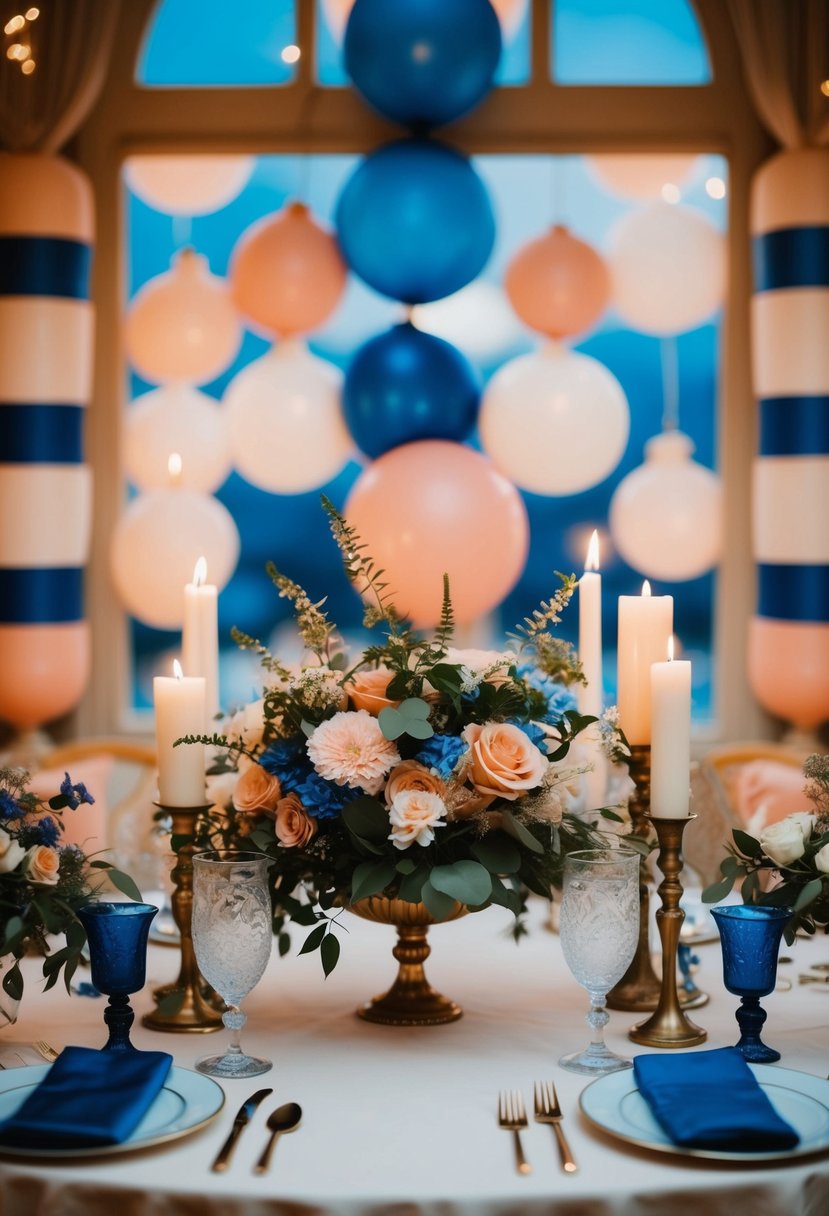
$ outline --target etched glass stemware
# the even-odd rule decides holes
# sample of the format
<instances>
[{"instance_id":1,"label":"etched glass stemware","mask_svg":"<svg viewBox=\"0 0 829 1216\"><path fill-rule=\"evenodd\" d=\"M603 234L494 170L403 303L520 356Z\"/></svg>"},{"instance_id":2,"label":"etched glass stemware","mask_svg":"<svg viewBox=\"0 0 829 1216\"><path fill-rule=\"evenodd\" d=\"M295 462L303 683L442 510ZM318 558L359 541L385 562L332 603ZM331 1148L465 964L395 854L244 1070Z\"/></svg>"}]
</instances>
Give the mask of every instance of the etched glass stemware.
<instances>
[{"instance_id":1,"label":"etched glass stemware","mask_svg":"<svg viewBox=\"0 0 829 1216\"><path fill-rule=\"evenodd\" d=\"M767 1015L760 1005L759 998L768 994L775 988L779 945L786 924L793 914L792 908L764 905L730 905L711 909L719 930L722 950L724 982L728 991L742 998L735 1015L742 1033L737 1047L748 1062L769 1063L780 1059L780 1053L762 1042L760 1036Z\"/></svg>"},{"instance_id":2,"label":"etched glass stemware","mask_svg":"<svg viewBox=\"0 0 829 1216\"><path fill-rule=\"evenodd\" d=\"M192 937L199 970L225 1001L224 1024L231 1034L231 1041L226 1054L202 1057L196 1064L197 1070L214 1076L230 1078L255 1076L272 1068L271 1061L246 1055L241 1048L240 1035L246 1019L240 1004L262 977L270 957L272 938L271 902L267 876L270 860L261 853L225 850L198 854L193 857L193 894Z\"/></svg>"},{"instance_id":3,"label":"etched glass stemware","mask_svg":"<svg viewBox=\"0 0 829 1216\"><path fill-rule=\"evenodd\" d=\"M634 955L639 934L639 855L631 850L617 849L576 851L565 858L563 892L560 916L560 940L565 960L574 977L589 993L591 1007L586 1019L593 1033L589 1046L582 1051L562 1057L559 1062L562 1067L578 1073L594 1076L631 1067L631 1061L610 1051L604 1041L604 1027L610 1019L605 1007L608 992L624 974Z\"/></svg>"}]
</instances>

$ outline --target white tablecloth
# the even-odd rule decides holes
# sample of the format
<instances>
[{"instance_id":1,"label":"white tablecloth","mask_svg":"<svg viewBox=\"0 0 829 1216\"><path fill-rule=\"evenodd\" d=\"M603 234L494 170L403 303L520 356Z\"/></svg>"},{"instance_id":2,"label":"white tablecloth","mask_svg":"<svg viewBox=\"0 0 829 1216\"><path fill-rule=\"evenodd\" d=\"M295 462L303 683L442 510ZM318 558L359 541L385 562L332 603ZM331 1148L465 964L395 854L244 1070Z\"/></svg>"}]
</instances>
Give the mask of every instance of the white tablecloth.
<instances>
[{"instance_id":1,"label":"white tablecloth","mask_svg":"<svg viewBox=\"0 0 829 1216\"><path fill-rule=\"evenodd\" d=\"M456 1216L482 1212L489 1216L661 1216L692 1211L710 1216L825 1216L829 1211L829 1157L799 1165L744 1169L658 1156L600 1137L581 1120L576 1101L586 1081L557 1067L558 1056L586 1044L585 995L566 970L557 938L543 928L540 904L532 936L517 946L503 933L510 917L497 908L430 931L433 953L426 970L433 985L462 1003L466 1015L454 1025L417 1030L373 1026L354 1017L353 1008L392 981L393 930L349 917L341 962L326 982L316 955L272 960L266 977L248 1000L247 1048L273 1058L274 1070L258 1080L226 1082L227 1105L212 1125L189 1138L160 1149L94 1163L35 1165L4 1161L0 1167L0 1212L5 1216L219 1216ZM794 964L780 969L794 980L793 989L768 996L766 1039L784 1053L781 1065L825 1076L829 1070L829 985L798 987L796 973L818 959L829 961L829 938L797 942ZM36 962L32 959L20 1021L2 1033L3 1046L43 1038L57 1045L103 1043L103 1001L39 990ZM532 1124L523 1139L534 1173L522 1178L515 1173L511 1136L497 1127L495 1115L498 1089L519 1087L530 1106L534 1079L555 1079L579 1173L563 1174L551 1128ZM715 1047L735 1042L735 999L722 989L719 945L700 946L699 984L713 995L710 1005L693 1014ZM269 1176L254 1176L250 1169L265 1140L265 1117L278 1103L298 1101L305 1112L300 1130L280 1140ZM242 1101L262 1084L275 1087L242 1138L229 1174L215 1175L208 1169ZM221 1036L164 1035L145 1030L135 1023L136 1046L171 1051L180 1067L221 1045ZM147 973L153 983L172 979L178 966L175 950L151 947ZM625 1036L633 1016L612 1013L608 1043L626 1055L638 1050ZM149 988L133 1000L139 1014L151 1007Z\"/></svg>"}]
</instances>

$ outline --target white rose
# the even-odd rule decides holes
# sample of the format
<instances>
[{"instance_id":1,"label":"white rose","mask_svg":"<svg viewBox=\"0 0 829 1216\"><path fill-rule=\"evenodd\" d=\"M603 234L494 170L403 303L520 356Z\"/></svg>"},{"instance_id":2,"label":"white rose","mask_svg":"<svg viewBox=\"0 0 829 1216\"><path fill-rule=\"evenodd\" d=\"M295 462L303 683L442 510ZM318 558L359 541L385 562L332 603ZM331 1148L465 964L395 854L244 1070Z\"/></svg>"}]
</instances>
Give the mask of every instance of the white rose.
<instances>
[{"instance_id":1,"label":"white rose","mask_svg":"<svg viewBox=\"0 0 829 1216\"><path fill-rule=\"evenodd\" d=\"M760 834L759 841L765 854L778 866L786 866L800 858L805 852L804 826L799 822L801 815L793 815L769 826Z\"/></svg>"},{"instance_id":2,"label":"white rose","mask_svg":"<svg viewBox=\"0 0 829 1216\"><path fill-rule=\"evenodd\" d=\"M786 822L794 822L800 825L805 843L809 842L816 820L816 814L809 812L798 812L790 814L786 818Z\"/></svg>"},{"instance_id":3,"label":"white rose","mask_svg":"<svg viewBox=\"0 0 829 1216\"><path fill-rule=\"evenodd\" d=\"M26 850L4 830L0 827L0 873L7 873L12 871L18 866L25 856Z\"/></svg>"},{"instance_id":4,"label":"white rose","mask_svg":"<svg viewBox=\"0 0 829 1216\"><path fill-rule=\"evenodd\" d=\"M259 745L262 741L265 728L264 705L264 700L260 699L247 705L235 713L224 724L224 732L230 740L239 742L244 746L251 749Z\"/></svg>"},{"instance_id":5,"label":"white rose","mask_svg":"<svg viewBox=\"0 0 829 1216\"><path fill-rule=\"evenodd\" d=\"M821 873L829 873L829 842L815 854L814 859L816 867Z\"/></svg>"},{"instance_id":6,"label":"white rose","mask_svg":"<svg viewBox=\"0 0 829 1216\"><path fill-rule=\"evenodd\" d=\"M223 773L206 776L206 791L208 803L227 809L231 805L236 784L239 778L239 773L235 771L228 771Z\"/></svg>"},{"instance_id":7,"label":"white rose","mask_svg":"<svg viewBox=\"0 0 829 1216\"><path fill-rule=\"evenodd\" d=\"M398 792L394 797L389 815L392 830L388 838L392 841L395 847L402 850L414 843L425 846L434 841L434 828L444 826L443 817L446 813L446 808L442 799L436 794L416 789L409 789Z\"/></svg>"}]
</instances>

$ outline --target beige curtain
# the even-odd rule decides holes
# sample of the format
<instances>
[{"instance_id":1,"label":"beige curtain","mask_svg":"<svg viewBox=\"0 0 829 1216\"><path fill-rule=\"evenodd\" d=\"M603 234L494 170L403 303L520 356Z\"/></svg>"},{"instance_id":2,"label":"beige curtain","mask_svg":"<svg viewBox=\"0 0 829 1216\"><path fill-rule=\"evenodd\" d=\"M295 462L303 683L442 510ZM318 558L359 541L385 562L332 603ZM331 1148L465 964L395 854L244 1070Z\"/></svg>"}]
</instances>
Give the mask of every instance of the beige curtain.
<instances>
[{"instance_id":1,"label":"beige curtain","mask_svg":"<svg viewBox=\"0 0 829 1216\"><path fill-rule=\"evenodd\" d=\"M5 28L0 39L0 146L9 151L55 152L73 135L92 107L103 85L121 0L38 0L34 8L25 0L16 5L3 4ZM24 18L25 24L15 29L15 13ZM25 13L37 10L35 19L25 19ZM34 69L23 70L27 61L34 63ZM14 55L26 57L9 59L10 49Z\"/></svg>"},{"instance_id":2,"label":"beige curtain","mask_svg":"<svg viewBox=\"0 0 829 1216\"><path fill-rule=\"evenodd\" d=\"M766 127L785 148L829 145L829 98L821 92L821 83L829 79L829 0L727 0L741 50L745 75L758 115Z\"/></svg>"}]
</instances>

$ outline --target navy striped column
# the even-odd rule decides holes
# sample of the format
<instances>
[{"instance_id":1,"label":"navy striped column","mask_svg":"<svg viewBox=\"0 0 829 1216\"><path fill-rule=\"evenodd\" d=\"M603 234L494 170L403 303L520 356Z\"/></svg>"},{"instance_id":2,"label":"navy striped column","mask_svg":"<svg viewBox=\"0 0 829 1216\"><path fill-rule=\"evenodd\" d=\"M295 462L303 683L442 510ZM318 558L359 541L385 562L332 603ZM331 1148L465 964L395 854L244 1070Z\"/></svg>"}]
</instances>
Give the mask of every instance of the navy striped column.
<instances>
[{"instance_id":1,"label":"navy striped column","mask_svg":"<svg viewBox=\"0 0 829 1216\"><path fill-rule=\"evenodd\" d=\"M94 225L92 194L88 181L74 166L58 157L36 154L0 154L0 717L23 729L38 726L72 709L84 691L89 667L89 633L83 610L83 571L88 555L91 515L91 475L83 460L83 421L91 384L93 310L89 298L89 275Z\"/></svg>"},{"instance_id":2,"label":"navy striped column","mask_svg":"<svg viewBox=\"0 0 829 1216\"><path fill-rule=\"evenodd\" d=\"M755 463L753 497L754 552L758 568L758 605L749 633L748 671L757 698L768 711L809 732L829 717L829 151L809 148L779 153L759 170L753 183L752 220L754 274L753 319L753 373L760 414L760 452Z\"/></svg>"}]
</instances>

